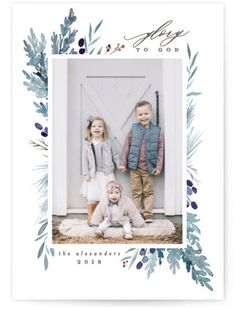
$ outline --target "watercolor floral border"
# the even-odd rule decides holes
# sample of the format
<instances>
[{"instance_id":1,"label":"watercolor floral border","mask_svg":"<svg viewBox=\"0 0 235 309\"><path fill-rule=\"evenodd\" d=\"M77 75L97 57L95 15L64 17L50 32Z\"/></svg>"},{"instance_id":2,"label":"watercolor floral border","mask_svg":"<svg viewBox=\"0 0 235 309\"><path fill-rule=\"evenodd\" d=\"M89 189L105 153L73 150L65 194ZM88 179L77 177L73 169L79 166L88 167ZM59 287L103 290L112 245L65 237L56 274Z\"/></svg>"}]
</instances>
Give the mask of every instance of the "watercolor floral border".
<instances>
[{"instance_id":1,"label":"watercolor floral border","mask_svg":"<svg viewBox=\"0 0 235 309\"><path fill-rule=\"evenodd\" d=\"M197 193L199 183L197 170L193 163L193 156L198 150L199 146L202 141L200 132L195 128L194 123L196 113L197 97L202 93L191 90L194 79L198 68L196 64L198 52L193 55L189 45L187 43L187 53L188 59L187 72L188 76L187 85L187 169L188 177L186 185L187 191L187 203L186 207L194 212L187 212L187 244L186 248L175 249L145 248L132 248L127 251L121 261L124 268L128 265L128 270L134 266L136 270L144 269L147 273L147 278L156 271L157 266L161 266L165 258L168 263L170 269L174 275L180 268L180 264L183 263L186 270L197 284L199 283L213 292L213 289L210 283L213 274L209 267L206 256L202 254L203 250L200 244L200 236L201 232L198 226L199 219L197 214L198 206L194 198ZM26 80L23 84L31 91L35 94L37 102L33 102L37 113L41 116L42 123L47 120L48 114L48 59L46 53L46 39L43 33L38 39L31 27L27 40L24 40L24 50L28 59L27 66L31 67L31 72L23 71ZM36 122L35 128L41 136L36 140L29 140L32 147L39 150L44 160L42 163L35 167L35 170L40 176L36 184L36 188L39 199L39 214L37 220L37 234L35 240L38 244L37 258L43 260L44 269L47 270L49 263L49 256L53 257L55 253L54 249L48 244L48 220L47 216L48 206L48 158L47 154L48 148L48 127ZM64 22L60 26L60 34L53 33L51 37L51 50L52 54L76 54L81 55L85 54L90 55L95 53L99 55L103 53L110 54L121 50L126 46L118 44L114 48L109 44L104 48L99 45L100 36L98 34L104 20L99 21L94 27L89 23L88 34L80 37L77 43L77 50L70 47L75 41L78 30L72 29L72 25L77 19L72 8L71 8L68 15L64 18Z\"/></svg>"}]
</instances>

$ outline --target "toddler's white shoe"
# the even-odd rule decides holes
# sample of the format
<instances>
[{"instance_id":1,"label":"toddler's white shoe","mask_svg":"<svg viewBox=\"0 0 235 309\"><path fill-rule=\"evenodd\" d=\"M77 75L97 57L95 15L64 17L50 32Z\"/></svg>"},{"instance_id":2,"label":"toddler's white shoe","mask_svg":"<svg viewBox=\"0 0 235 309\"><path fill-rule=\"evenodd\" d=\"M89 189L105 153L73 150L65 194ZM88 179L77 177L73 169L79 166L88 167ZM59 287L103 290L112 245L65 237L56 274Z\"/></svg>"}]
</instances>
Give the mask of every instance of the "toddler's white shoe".
<instances>
[{"instance_id":1,"label":"toddler's white shoe","mask_svg":"<svg viewBox=\"0 0 235 309\"><path fill-rule=\"evenodd\" d=\"M102 237L103 235L103 231L101 229L97 228L94 233L95 233L96 236Z\"/></svg>"}]
</instances>

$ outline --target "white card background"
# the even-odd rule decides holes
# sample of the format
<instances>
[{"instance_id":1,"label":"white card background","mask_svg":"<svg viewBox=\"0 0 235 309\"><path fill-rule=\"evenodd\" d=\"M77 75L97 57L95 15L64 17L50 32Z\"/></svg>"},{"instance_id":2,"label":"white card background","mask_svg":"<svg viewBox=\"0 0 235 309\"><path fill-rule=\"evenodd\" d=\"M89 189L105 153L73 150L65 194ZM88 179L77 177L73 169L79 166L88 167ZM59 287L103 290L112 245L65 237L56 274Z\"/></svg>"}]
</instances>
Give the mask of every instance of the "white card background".
<instances>
[{"instance_id":1,"label":"white card background","mask_svg":"<svg viewBox=\"0 0 235 309\"><path fill-rule=\"evenodd\" d=\"M81 4L35 5L24 4L13 6L13 40L12 44L13 60L13 94L13 117L12 121L13 129L13 193L12 197L13 207L12 213L13 243L13 296L17 299L221 299L223 294L223 29L222 24L223 8L220 4L213 5L209 4L195 5L177 4L173 5L159 4L137 5L133 14L128 18L133 9L132 5L115 5L115 9L110 10L108 4L91 5ZM126 32L140 33L153 28L156 20L167 20L169 17L177 21L177 28L182 26L191 31L186 40L181 40L179 44L180 50L185 49L188 42L194 51L199 51L198 64L199 68L195 86L202 94L197 105L196 125L203 134L203 142L195 158L201 183L198 200L201 235L201 244L214 275L212 279L213 292L196 284L185 270L183 264L175 276L165 261L148 280L145 272L122 269L120 257L104 258L102 265L76 265L76 257L59 257L57 253L61 247L67 252L82 251L68 245L55 248L56 256L50 260L49 269L45 272L42 264L37 258L38 244L34 241L36 233L36 221L38 213L37 198L33 184L36 176L32 170L37 162L39 155L30 147L28 140L33 138L33 126L35 118L34 97L23 85L22 69L26 69L26 59L23 49L23 42L32 27L37 34L44 33L49 41L52 31L58 32L60 24L68 13L71 6L78 18L79 33L87 33L89 22L95 24L103 18L105 22L102 32L103 44L109 41L119 41ZM133 49L129 48L118 57L140 57ZM109 245L109 251L119 252L123 255L127 248ZM149 51L147 55L143 52L141 57L160 57L153 51ZM164 53L163 57L173 57L176 55ZM92 251L99 250L99 246L92 246ZM90 246L83 246L87 251L91 251ZM109 25L113 25L111 33ZM182 54L186 56L185 50Z\"/></svg>"}]
</instances>

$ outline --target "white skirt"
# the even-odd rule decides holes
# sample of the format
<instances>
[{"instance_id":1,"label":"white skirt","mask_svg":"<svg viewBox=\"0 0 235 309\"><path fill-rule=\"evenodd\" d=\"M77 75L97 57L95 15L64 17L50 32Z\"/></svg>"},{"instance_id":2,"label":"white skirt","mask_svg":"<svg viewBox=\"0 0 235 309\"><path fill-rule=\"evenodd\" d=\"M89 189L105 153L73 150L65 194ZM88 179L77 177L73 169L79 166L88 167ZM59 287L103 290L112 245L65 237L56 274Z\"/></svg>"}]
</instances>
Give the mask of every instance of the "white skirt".
<instances>
[{"instance_id":1,"label":"white skirt","mask_svg":"<svg viewBox=\"0 0 235 309\"><path fill-rule=\"evenodd\" d=\"M106 175L102 172L97 171L99 172L96 172L95 177L88 181L83 180L82 185L80 190L80 194L84 196L88 201L100 201L102 197L106 195L106 188L105 190L106 183L112 180L115 180L115 177L113 173Z\"/></svg>"}]
</instances>

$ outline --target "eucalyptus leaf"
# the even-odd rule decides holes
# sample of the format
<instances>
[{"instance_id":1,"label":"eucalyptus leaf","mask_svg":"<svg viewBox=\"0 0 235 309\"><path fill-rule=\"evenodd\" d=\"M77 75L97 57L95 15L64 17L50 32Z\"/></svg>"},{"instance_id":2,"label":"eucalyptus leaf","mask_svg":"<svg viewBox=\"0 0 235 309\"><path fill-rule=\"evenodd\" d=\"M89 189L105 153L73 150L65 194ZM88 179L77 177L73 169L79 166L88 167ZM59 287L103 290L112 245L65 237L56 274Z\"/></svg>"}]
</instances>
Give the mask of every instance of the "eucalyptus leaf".
<instances>
[{"instance_id":1,"label":"eucalyptus leaf","mask_svg":"<svg viewBox=\"0 0 235 309\"><path fill-rule=\"evenodd\" d=\"M192 79L196 72L198 67L196 67L190 75L188 81L190 81Z\"/></svg>"},{"instance_id":2,"label":"eucalyptus leaf","mask_svg":"<svg viewBox=\"0 0 235 309\"><path fill-rule=\"evenodd\" d=\"M38 236L40 236L45 230L48 224L48 222L45 222L40 228L38 232Z\"/></svg>"},{"instance_id":3,"label":"eucalyptus leaf","mask_svg":"<svg viewBox=\"0 0 235 309\"><path fill-rule=\"evenodd\" d=\"M50 248L50 252L52 256L55 256L55 250L52 248Z\"/></svg>"},{"instance_id":4,"label":"eucalyptus leaf","mask_svg":"<svg viewBox=\"0 0 235 309\"><path fill-rule=\"evenodd\" d=\"M101 20L97 25L95 28L94 33L96 33L100 27L103 22L103 20Z\"/></svg>"},{"instance_id":5,"label":"eucalyptus leaf","mask_svg":"<svg viewBox=\"0 0 235 309\"><path fill-rule=\"evenodd\" d=\"M48 268L48 259L46 253L44 256L44 269L47 270Z\"/></svg>"},{"instance_id":6,"label":"eucalyptus leaf","mask_svg":"<svg viewBox=\"0 0 235 309\"><path fill-rule=\"evenodd\" d=\"M89 44L91 42L92 38L92 26L90 22L89 27Z\"/></svg>"},{"instance_id":7,"label":"eucalyptus leaf","mask_svg":"<svg viewBox=\"0 0 235 309\"><path fill-rule=\"evenodd\" d=\"M187 44L187 50L189 59L191 59L191 52L188 42Z\"/></svg>"},{"instance_id":8,"label":"eucalyptus leaf","mask_svg":"<svg viewBox=\"0 0 235 309\"><path fill-rule=\"evenodd\" d=\"M99 37L95 39L88 45L92 45L96 43L101 37Z\"/></svg>"},{"instance_id":9,"label":"eucalyptus leaf","mask_svg":"<svg viewBox=\"0 0 235 309\"><path fill-rule=\"evenodd\" d=\"M49 256L50 252L47 246L48 245L45 245L46 251Z\"/></svg>"},{"instance_id":10,"label":"eucalyptus leaf","mask_svg":"<svg viewBox=\"0 0 235 309\"><path fill-rule=\"evenodd\" d=\"M48 222L48 219L44 219L40 221L39 224L41 224L45 222Z\"/></svg>"},{"instance_id":11,"label":"eucalyptus leaf","mask_svg":"<svg viewBox=\"0 0 235 309\"><path fill-rule=\"evenodd\" d=\"M101 54L102 50L103 47L101 47L97 53L99 56Z\"/></svg>"},{"instance_id":12,"label":"eucalyptus leaf","mask_svg":"<svg viewBox=\"0 0 235 309\"><path fill-rule=\"evenodd\" d=\"M187 94L188 98L190 96L196 96L201 95L201 92L191 92Z\"/></svg>"},{"instance_id":13,"label":"eucalyptus leaf","mask_svg":"<svg viewBox=\"0 0 235 309\"><path fill-rule=\"evenodd\" d=\"M195 63L198 53L198 51L194 56L190 65L190 70L192 68Z\"/></svg>"},{"instance_id":14,"label":"eucalyptus leaf","mask_svg":"<svg viewBox=\"0 0 235 309\"><path fill-rule=\"evenodd\" d=\"M205 284L207 288L211 291L213 291L213 290L212 286L208 283L206 282Z\"/></svg>"},{"instance_id":15,"label":"eucalyptus leaf","mask_svg":"<svg viewBox=\"0 0 235 309\"><path fill-rule=\"evenodd\" d=\"M189 80L191 81L187 83L187 88L188 90L191 86L193 82L193 80Z\"/></svg>"},{"instance_id":16,"label":"eucalyptus leaf","mask_svg":"<svg viewBox=\"0 0 235 309\"><path fill-rule=\"evenodd\" d=\"M86 36L84 39L84 44L86 53L88 53L88 49Z\"/></svg>"},{"instance_id":17,"label":"eucalyptus leaf","mask_svg":"<svg viewBox=\"0 0 235 309\"><path fill-rule=\"evenodd\" d=\"M93 53L95 49L94 47L89 53L90 55L93 54Z\"/></svg>"},{"instance_id":18,"label":"eucalyptus leaf","mask_svg":"<svg viewBox=\"0 0 235 309\"><path fill-rule=\"evenodd\" d=\"M136 250L136 248L132 248L128 250L125 252L125 254L130 252L134 250Z\"/></svg>"},{"instance_id":19,"label":"eucalyptus leaf","mask_svg":"<svg viewBox=\"0 0 235 309\"><path fill-rule=\"evenodd\" d=\"M45 242L43 242L39 249L37 258L40 258L41 254L42 255L45 244Z\"/></svg>"},{"instance_id":20,"label":"eucalyptus leaf","mask_svg":"<svg viewBox=\"0 0 235 309\"><path fill-rule=\"evenodd\" d=\"M37 241L48 235L48 233L46 233L36 238L35 241Z\"/></svg>"},{"instance_id":21,"label":"eucalyptus leaf","mask_svg":"<svg viewBox=\"0 0 235 309\"><path fill-rule=\"evenodd\" d=\"M135 254L132 259L129 265L128 269L130 269L135 261L138 255L139 249L137 249Z\"/></svg>"},{"instance_id":22,"label":"eucalyptus leaf","mask_svg":"<svg viewBox=\"0 0 235 309\"><path fill-rule=\"evenodd\" d=\"M132 256L128 256L126 257L125 257L122 259L120 260L122 261L130 259Z\"/></svg>"}]
</instances>

